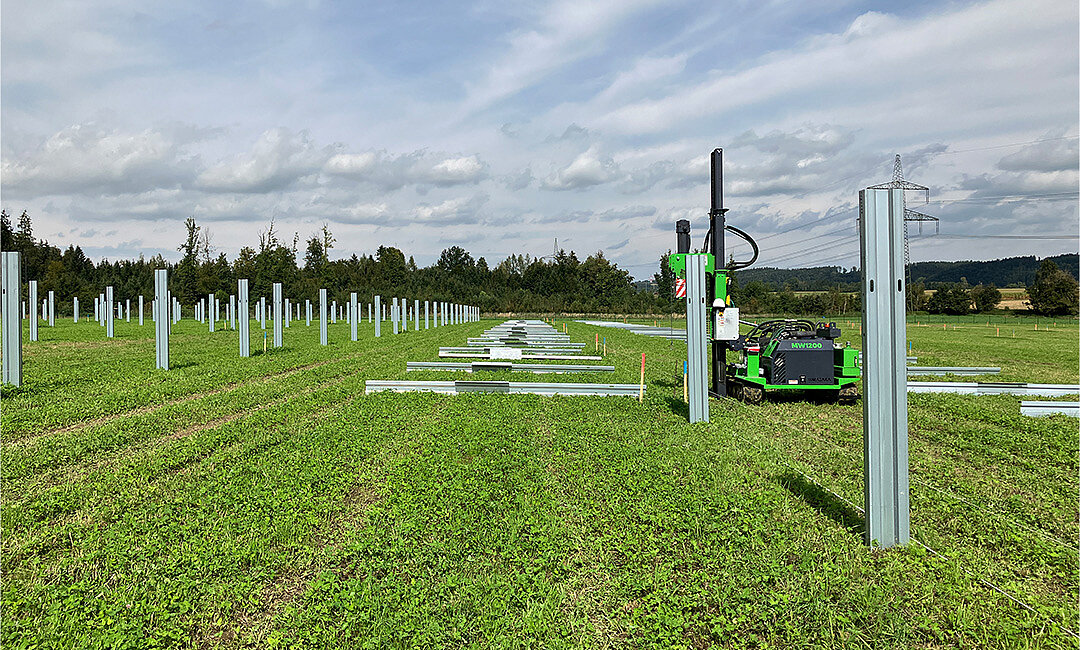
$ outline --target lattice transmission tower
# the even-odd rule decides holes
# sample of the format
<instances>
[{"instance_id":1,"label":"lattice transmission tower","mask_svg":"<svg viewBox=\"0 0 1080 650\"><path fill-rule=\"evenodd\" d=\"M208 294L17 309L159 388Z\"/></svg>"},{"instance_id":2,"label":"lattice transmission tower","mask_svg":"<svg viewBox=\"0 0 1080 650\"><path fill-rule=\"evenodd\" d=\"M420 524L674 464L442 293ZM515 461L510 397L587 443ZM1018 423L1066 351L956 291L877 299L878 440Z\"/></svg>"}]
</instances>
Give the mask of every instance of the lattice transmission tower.
<instances>
[{"instance_id":1,"label":"lattice transmission tower","mask_svg":"<svg viewBox=\"0 0 1080 650\"><path fill-rule=\"evenodd\" d=\"M935 226L935 234L939 234L939 219L935 217L907 208L906 201L907 191L913 191L924 192L924 204L929 202L929 188L904 179L900 154L895 154L893 178L890 182L870 186L869 189L903 189L904 211L904 248L905 282L910 289L911 280L910 269L910 252L908 230L908 222L919 222L919 233L921 236L924 222L933 222ZM909 288L907 295L908 310L912 310L912 295Z\"/></svg>"}]
</instances>

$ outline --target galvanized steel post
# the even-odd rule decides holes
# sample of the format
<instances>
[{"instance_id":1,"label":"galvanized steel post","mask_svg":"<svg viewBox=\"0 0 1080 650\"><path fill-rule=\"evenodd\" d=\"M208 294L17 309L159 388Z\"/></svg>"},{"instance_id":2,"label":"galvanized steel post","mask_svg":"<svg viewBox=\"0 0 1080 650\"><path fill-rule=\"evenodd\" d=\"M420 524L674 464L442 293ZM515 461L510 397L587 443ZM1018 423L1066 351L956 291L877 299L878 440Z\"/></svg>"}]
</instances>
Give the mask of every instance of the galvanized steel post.
<instances>
[{"instance_id":1,"label":"galvanized steel post","mask_svg":"<svg viewBox=\"0 0 1080 650\"><path fill-rule=\"evenodd\" d=\"M336 324L337 320L337 305L336 300L331 302L331 312L330 310L331 323Z\"/></svg>"},{"instance_id":2,"label":"galvanized steel post","mask_svg":"<svg viewBox=\"0 0 1080 650\"><path fill-rule=\"evenodd\" d=\"M415 298L414 303L414 311L413 309L414 317L414 330L419 330L419 300Z\"/></svg>"},{"instance_id":3,"label":"galvanized steel post","mask_svg":"<svg viewBox=\"0 0 1080 650\"><path fill-rule=\"evenodd\" d=\"M276 282L272 284L272 307L273 347L278 348L282 347L283 343L283 306L282 283Z\"/></svg>"},{"instance_id":4,"label":"galvanized steel post","mask_svg":"<svg viewBox=\"0 0 1080 650\"><path fill-rule=\"evenodd\" d=\"M351 340L354 342L358 340L358 311L357 294L351 291L349 304L350 316Z\"/></svg>"},{"instance_id":5,"label":"galvanized steel post","mask_svg":"<svg viewBox=\"0 0 1080 650\"><path fill-rule=\"evenodd\" d=\"M154 274L155 287L154 302L156 309L157 317L155 321L155 341L156 347L155 368L169 370L169 344L170 322L166 315L169 311L169 295L166 269L155 269Z\"/></svg>"},{"instance_id":6,"label":"galvanized steel post","mask_svg":"<svg viewBox=\"0 0 1080 650\"><path fill-rule=\"evenodd\" d=\"M111 285L106 288L106 301L107 309L106 332L107 338L114 338L114 314L113 310L114 300L114 289Z\"/></svg>"},{"instance_id":7,"label":"galvanized steel post","mask_svg":"<svg viewBox=\"0 0 1080 650\"><path fill-rule=\"evenodd\" d=\"M73 299L73 322L78 324L79 314L79 301L76 295Z\"/></svg>"},{"instance_id":8,"label":"galvanized steel post","mask_svg":"<svg viewBox=\"0 0 1080 650\"><path fill-rule=\"evenodd\" d=\"M55 327L55 298L54 291L50 290L48 293L48 322L50 327Z\"/></svg>"},{"instance_id":9,"label":"galvanized steel post","mask_svg":"<svg viewBox=\"0 0 1080 650\"><path fill-rule=\"evenodd\" d=\"M248 279L239 279L237 290L237 312L239 340L239 353L240 357L250 357L250 336L249 331L250 325L249 294Z\"/></svg>"},{"instance_id":10,"label":"galvanized steel post","mask_svg":"<svg viewBox=\"0 0 1080 650\"><path fill-rule=\"evenodd\" d=\"M888 547L907 543L910 539L910 524L906 349L904 226L903 189L867 189L860 191L860 230L862 263L863 371L864 495L867 544Z\"/></svg>"},{"instance_id":11,"label":"galvanized steel post","mask_svg":"<svg viewBox=\"0 0 1080 650\"><path fill-rule=\"evenodd\" d=\"M209 309L209 313L205 315L208 323L208 331L212 334L215 330L215 315L213 312L215 299L213 294L208 294L206 301Z\"/></svg>"},{"instance_id":12,"label":"galvanized steel post","mask_svg":"<svg viewBox=\"0 0 1080 650\"><path fill-rule=\"evenodd\" d=\"M20 386L22 373L22 331L20 315L21 281L21 252L3 252L0 284L2 288L2 296L0 296L0 314L3 318L2 327L2 383Z\"/></svg>"},{"instance_id":13,"label":"galvanized steel post","mask_svg":"<svg viewBox=\"0 0 1080 650\"><path fill-rule=\"evenodd\" d=\"M308 299L305 300L306 310L306 325L309 326L311 325L312 315L312 308L311 301Z\"/></svg>"},{"instance_id":14,"label":"galvanized steel post","mask_svg":"<svg viewBox=\"0 0 1080 650\"><path fill-rule=\"evenodd\" d=\"M138 298L138 323L141 327L144 323L144 297L140 294Z\"/></svg>"},{"instance_id":15,"label":"galvanized steel post","mask_svg":"<svg viewBox=\"0 0 1080 650\"><path fill-rule=\"evenodd\" d=\"M381 320L378 316L382 313L381 297L377 294L374 298L374 309L376 313L376 317L374 323L375 328L374 335L377 338L381 336Z\"/></svg>"},{"instance_id":16,"label":"galvanized steel post","mask_svg":"<svg viewBox=\"0 0 1080 650\"><path fill-rule=\"evenodd\" d=\"M708 363L707 318L708 310L706 292L707 277L706 272L707 254L691 254L686 256L685 269L686 273L687 363L688 367L687 380L690 422L709 422L708 385Z\"/></svg>"},{"instance_id":17,"label":"galvanized steel post","mask_svg":"<svg viewBox=\"0 0 1080 650\"><path fill-rule=\"evenodd\" d=\"M429 329L429 317L430 301L425 299L424 308L424 328L425 330Z\"/></svg>"},{"instance_id":18,"label":"galvanized steel post","mask_svg":"<svg viewBox=\"0 0 1080 650\"><path fill-rule=\"evenodd\" d=\"M236 294L230 294L229 301L229 312L230 328L234 330L236 329Z\"/></svg>"},{"instance_id":19,"label":"galvanized steel post","mask_svg":"<svg viewBox=\"0 0 1080 650\"><path fill-rule=\"evenodd\" d=\"M292 308L290 301L287 297L284 301L285 306L284 311L284 327L290 327Z\"/></svg>"},{"instance_id":20,"label":"galvanized steel post","mask_svg":"<svg viewBox=\"0 0 1080 650\"><path fill-rule=\"evenodd\" d=\"M399 333L398 316L398 298L394 297L391 304L391 312L392 330L395 335Z\"/></svg>"},{"instance_id":21,"label":"galvanized steel post","mask_svg":"<svg viewBox=\"0 0 1080 650\"><path fill-rule=\"evenodd\" d=\"M29 280L29 290L30 316L29 320L30 330L30 341L34 342L38 340L38 312L39 306L37 298L37 280Z\"/></svg>"},{"instance_id":22,"label":"galvanized steel post","mask_svg":"<svg viewBox=\"0 0 1080 650\"><path fill-rule=\"evenodd\" d=\"M319 320L320 332L320 344L325 346L328 345L327 328L327 289L319 289L319 302L320 316Z\"/></svg>"}]
</instances>

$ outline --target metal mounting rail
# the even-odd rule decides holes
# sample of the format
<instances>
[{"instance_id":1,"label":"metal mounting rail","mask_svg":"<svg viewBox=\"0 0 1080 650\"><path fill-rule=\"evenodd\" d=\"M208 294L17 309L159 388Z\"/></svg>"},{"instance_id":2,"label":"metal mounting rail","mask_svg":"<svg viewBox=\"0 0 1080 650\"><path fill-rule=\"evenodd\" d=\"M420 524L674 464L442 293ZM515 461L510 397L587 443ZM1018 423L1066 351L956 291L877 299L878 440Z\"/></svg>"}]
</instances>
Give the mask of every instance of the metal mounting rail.
<instances>
[{"instance_id":1,"label":"metal mounting rail","mask_svg":"<svg viewBox=\"0 0 1080 650\"><path fill-rule=\"evenodd\" d=\"M475 346L451 347L440 347L438 352L461 353L475 354L480 353L504 353L509 355L514 354L518 351L522 353L541 355L562 354L577 354L581 352L581 349L575 348L550 348L484 345L479 345Z\"/></svg>"},{"instance_id":2,"label":"metal mounting rail","mask_svg":"<svg viewBox=\"0 0 1080 650\"><path fill-rule=\"evenodd\" d=\"M1026 416L1039 417L1060 414L1075 417L1080 417L1080 402L1062 402L1040 401L1021 401L1020 414Z\"/></svg>"},{"instance_id":3,"label":"metal mounting rail","mask_svg":"<svg viewBox=\"0 0 1080 650\"><path fill-rule=\"evenodd\" d=\"M531 350L525 353L520 349L514 349L500 350L500 352L508 352L517 354L494 355L490 352L479 352L483 348L479 348L475 351L456 351L444 349L440 349L438 356L442 358L506 359L523 360L562 360L597 361L602 360L601 356L570 354L560 354Z\"/></svg>"},{"instance_id":4,"label":"metal mounting rail","mask_svg":"<svg viewBox=\"0 0 1080 650\"><path fill-rule=\"evenodd\" d=\"M992 374L998 374L1002 371L1000 367L941 367L919 366L907 366L907 374L910 376L934 376L949 375L968 376Z\"/></svg>"},{"instance_id":5,"label":"metal mounting rail","mask_svg":"<svg viewBox=\"0 0 1080 650\"><path fill-rule=\"evenodd\" d=\"M397 380L366 380L365 391L369 393L386 391L397 392L430 392L444 394L458 394L474 392L489 393L582 396L619 396L638 397L639 386L634 384L545 383L494 381L419 381Z\"/></svg>"},{"instance_id":6,"label":"metal mounting rail","mask_svg":"<svg viewBox=\"0 0 1080 650\"><path fill-rule=\"evenodd\" d=\"M686 340L686 330L684 329L665 327L656 327L647 325L623 323L604 321L582 320L577 320L577 322L594 326L614 328L628 331L634 334L673 339Z\"/></svg>"},{"instance_id":7,"label":"metal mounting rail","mask_svg":"<svg viewBox=\"0 0 1080 650\"><path fill-rule=\"evenodd\" d=\"M408 361L406 367L407 371L435 370L450 371L464 371L469 372L506 370L539 373L599 372L611 372L615 370L614 366L563 364L536 364L514 363L506 361L450 362L422 362Z\"/></svg>"},{"instance_id":8,"label":"metal mounting rail","mask_svg":"<svg viewBox=\"0 0 1080 650\"><path fill-rule=\"evenodd\" d=\"M909 393L944 393L982 395L995 395L999 394L1040 396L1053 397L1074 395L1080 393L1080 386L1063 384L1040 384L997 382L959 382L907 381L907 389Z\"/></svg>"},{"instance_id":9,"label":"metal mounting rail","mask_svg":"<svg viewBox=\"0 0 1080 650\"><path fill-rule=\"evenodd\" d=\"M492 340L490 339L478 339L470 338L465 345L475 347L515 347L558 348L581 348L585 347L586 343L574 343L567 341L533 341L521 339Z\"/></svg>"}]
</instances>

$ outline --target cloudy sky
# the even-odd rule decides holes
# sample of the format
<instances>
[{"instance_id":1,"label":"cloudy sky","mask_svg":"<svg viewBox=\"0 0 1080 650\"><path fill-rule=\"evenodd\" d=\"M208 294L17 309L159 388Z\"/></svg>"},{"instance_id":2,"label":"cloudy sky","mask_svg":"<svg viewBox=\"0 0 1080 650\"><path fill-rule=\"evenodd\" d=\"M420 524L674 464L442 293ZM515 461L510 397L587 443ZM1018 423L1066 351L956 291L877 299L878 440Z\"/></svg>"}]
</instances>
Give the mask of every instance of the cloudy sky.
<instances>
[{"instance_id":1,"label":"cloudy sky","mask_svg":"<svg viewBox=\"0 0 1080 650\"><path fill-rule=\"evenodd\" d=\"M37 235L59 245L79 244L94 258L162 254L175 259L188 215L211 229L213 246L232 257L273 220L286 238L306 238L325 223L337 238L336 256L370 253L380 244L398 246L423 266L447 246L460 245L493 263L512 253L550 254L554 242L583 256L601 249L639 278L653 273L658 255L674 245L674 220L691 218L697 242L708 219L708 152L723 146L728 220L760 239L763 265L856 264L855 218L858 188L891 179L894 153L902 154L906 178L931 187L930 204L912 194L908 206L941 218L939 237L931 226L912 241L912 260L949 260L1076 251L1080 69L1076 0L1010 0L908 3L614 0L537 3L324 2L157 2L153 0L5 0L0 17L0 200L9 213L31 212Z\"/></svg>"}]
</instances>

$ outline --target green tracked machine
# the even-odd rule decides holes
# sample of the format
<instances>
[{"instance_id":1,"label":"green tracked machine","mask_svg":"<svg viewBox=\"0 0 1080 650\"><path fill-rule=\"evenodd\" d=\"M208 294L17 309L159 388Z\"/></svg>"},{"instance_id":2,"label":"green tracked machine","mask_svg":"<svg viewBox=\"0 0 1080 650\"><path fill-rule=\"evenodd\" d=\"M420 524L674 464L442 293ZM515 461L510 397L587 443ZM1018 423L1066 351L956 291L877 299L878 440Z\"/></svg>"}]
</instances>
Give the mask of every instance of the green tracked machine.
<instances>
[{"instance_id":1,"label":"green tracked machine","mask_svg":"<svg viewBox=\"0 0 1080 650\"><path fill-rule=\"evenodd\" d=\"M727 209L723 207L722 172L722 149L712 151L711 164L712 207L709 214L710 224L701 250L706 256L706 298L709 309L708 329L711 375L710 397L732 396L750 403L760 403L768 392L804 391L822 401L852 401L858 397L857 383L861 376L859 351L851 347L836 345L841 333L835 323L796 319L773 319L755 323L740 320L737 306L733 305L728 292L732 271L752 265L758 258L758 245L746 232L725 223ZM681 220L676 223L677 252L669 257L669 265L679 279L686 279L686 255L690 253L690 221ZM746 241L753 250L753 257L746 261L730 261L725 268L717 268L717 261L725 259L724 234L729 231ZM729 364L726 357L729 351L741 354L738 362ZM744 334L740 334L739 324L751 328Z\"/></svg>"}]
</instances>

